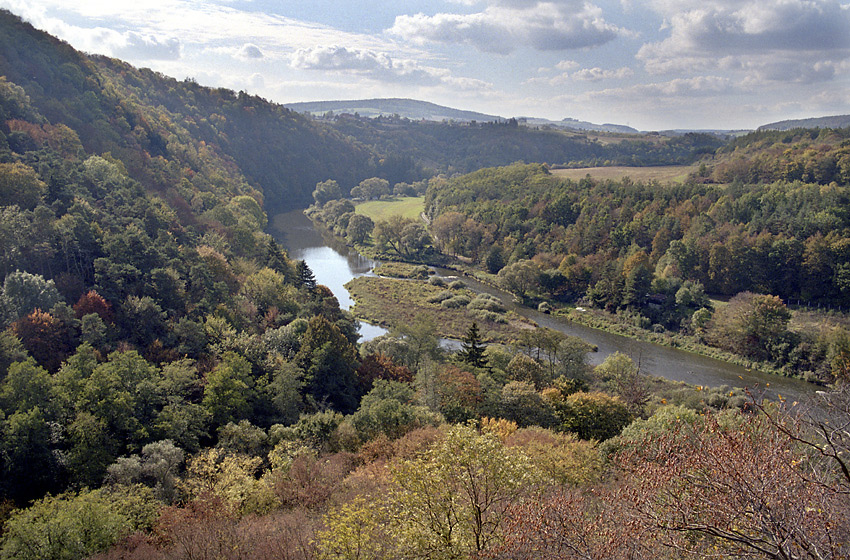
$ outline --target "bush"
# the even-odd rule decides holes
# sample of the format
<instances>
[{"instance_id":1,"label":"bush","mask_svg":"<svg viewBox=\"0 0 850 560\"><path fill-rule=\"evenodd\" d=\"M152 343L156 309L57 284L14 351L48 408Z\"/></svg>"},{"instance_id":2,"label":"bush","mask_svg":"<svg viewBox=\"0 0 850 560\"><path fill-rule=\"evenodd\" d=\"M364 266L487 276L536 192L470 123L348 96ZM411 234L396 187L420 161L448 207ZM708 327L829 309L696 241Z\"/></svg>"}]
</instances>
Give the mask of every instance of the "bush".
<instances>
[{"instance_id":1,"label":"bush","mask_svg":"<svg viewBox=\"0 0 850 560\"><path fill-rule=\"evenodd\" d=\"M464 295L458 295L442 301L441 304L443 307L450 308L459 308L466 307L471 301L469 297Z\"/></svg>"},{"instance_id":2,"label":"bush","mask_svg":"<svg viewBox=\"0 0 850 560\"><path fill-rule=\"evenodd\" d=\"M469 313L472 317L481 321L487 321L495 323L505 324L509 323L508 322L507 318L502 314L490 311L482 310L473 310Z\"/></svg>"},{"instance_id":3,"label":"bush","mask_svg":"<svg viewBox=\"0 0 850 560\"><path fill-rule=\"evenodd\" d=\"M454 297L454 294L450 291L446 290L428 298L427 301L430 303L441 303L444 301Z\"/></svg>"},{"instance_id":4,"label":"bush","mask_svg":"<svg viewBox=\"0 0 850 560\"><path fill-rule=\"evenodd\" d=\"M562 421L563 428L567 431L574 432L582 439L592 439L603 441L617 435L631 422L632 418L627 406L619 398L610 396L600 392L578 392L569 396L561 403L555 405L556 410Z\"/></svg>"},{"instance_id":5,"label":"bush","mask_svg":"<svg viewBox=\"0 0 850 560\"><path fill-rule=\"evenodd\" d=\"M467 306L469 310L481 310L496 313L504 313L506 310L498 299L485 294L480 294L473 299Z\"/></svg>"}]
</instances>

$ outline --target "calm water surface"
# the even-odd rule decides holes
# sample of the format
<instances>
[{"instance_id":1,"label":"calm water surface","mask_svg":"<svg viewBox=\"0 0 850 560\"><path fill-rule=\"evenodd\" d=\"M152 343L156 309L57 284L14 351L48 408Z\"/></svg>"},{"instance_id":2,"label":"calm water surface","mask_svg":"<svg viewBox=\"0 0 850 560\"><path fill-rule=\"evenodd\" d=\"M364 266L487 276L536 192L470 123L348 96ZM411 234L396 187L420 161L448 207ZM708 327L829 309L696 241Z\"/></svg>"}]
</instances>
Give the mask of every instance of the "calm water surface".
<instances>
[{"instance_id":1,"label":"calm water surface","mask_svg":"<svg viewBox=\"0 0 850 560\"><path fill-rule=\"evenodd\" d=\"M327 286L337 298L342 309L350 310L354 303L344 284L356 277L372 274L372 269L377 263L371 259L362 256L331 236L323 236L300 209L276 215L271 219L269 231L281 245L286 248L290 258L304 260L314 274L318 283ZM361 341L370 340L387 332L385 328L360 321Z\"/></svg>"},{"instance_id":2,"label":"calm water surface","mask_svg":"<svg viewBox=\"0 0 850 560\"><path fill-rule=\"evenodd\" d=\"M489 293L498 297L511 309L543 326L578 337L598 347L598 351L590 355L591 364L599 364L609 355L618 351L629 355L645 373L698 385L715 386L749 387L759 394L763 392L772 399L779 395L791 400L804 400L817 389L814 385L798 380L768 374L668 347L629 338L586 327L515 304L510 294L467 278L462 279L473 291ZM329 287L337 297L342 308L349 309L354 303L344 286L351 278L372 274L372 269L377 263L356 253L333 237L323 236L300 210L274 215L269 232L288 250L289 257L304 260L314 273L318 282ZM361 323L362 340L369 340L387 332L382 327ZM456 273L438 268L437 273L444 276L450 276Z\"/></svg>"}]
</instances>

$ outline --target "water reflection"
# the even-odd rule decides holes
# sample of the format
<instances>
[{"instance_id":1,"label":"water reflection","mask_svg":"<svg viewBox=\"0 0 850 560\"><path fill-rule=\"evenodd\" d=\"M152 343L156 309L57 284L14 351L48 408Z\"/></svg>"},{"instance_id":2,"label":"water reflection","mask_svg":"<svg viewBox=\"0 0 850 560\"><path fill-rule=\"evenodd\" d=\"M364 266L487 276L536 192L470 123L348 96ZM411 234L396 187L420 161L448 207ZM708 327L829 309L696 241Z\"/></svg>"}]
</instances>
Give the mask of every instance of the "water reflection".
<instances>
[{"instance_id":1,"label":"water reflection","mask_svg":"<svg viewBox=\"0 0 850 560\"><path fill-rule=\"evenodd\" d=\"M318 283L327 286L337 298L342 309L350 310L355 303L343 285L353 278L370 274L376 263L371 259L367 258L352 250L333 236L324 236L314 228L313 223L299 210L276 215L272 218L269 231L286 249L291 259L304 260L312 271ZM370 340L388 332L382 327L361 322L360 332L362 341Z\"/></svg>"}]
</instances>

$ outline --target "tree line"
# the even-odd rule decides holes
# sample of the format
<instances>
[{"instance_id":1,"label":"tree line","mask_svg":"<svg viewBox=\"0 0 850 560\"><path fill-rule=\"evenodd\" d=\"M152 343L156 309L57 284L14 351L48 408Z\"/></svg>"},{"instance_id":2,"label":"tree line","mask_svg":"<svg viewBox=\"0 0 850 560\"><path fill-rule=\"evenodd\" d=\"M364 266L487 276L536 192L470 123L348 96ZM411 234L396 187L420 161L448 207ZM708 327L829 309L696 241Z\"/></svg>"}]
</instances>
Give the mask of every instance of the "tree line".
<instances>
[{"instance_id":1,"label":"tree line","mask_svg":"<svg viewBox=\"0 0 850 560\"><path fill-rule=\"evenodd\" d=\"M846 352L836 335L802 337L789 333L787 309L778 313L766 328L773 336L752 335L746 328L731 331L725 314L748 313L753 300L740 296L711 321L714 311L706 294L725 296L747 293L773 295L785 302L791 299L847 306L850 302L846 275L850 254L846 254L848 185L835 183L825 186L801 181L713 186L694 181L670 185L640 182L584 179L575 181L553 177L543 165L517 165L488 169L434 183L425 196L432 238L441 252L466 258L493 274L502 286L524 300L573 302L633 314L638 327L693 333L714 344L824 379L832 376L828 357Z\"/></svg>"}]
</instances>

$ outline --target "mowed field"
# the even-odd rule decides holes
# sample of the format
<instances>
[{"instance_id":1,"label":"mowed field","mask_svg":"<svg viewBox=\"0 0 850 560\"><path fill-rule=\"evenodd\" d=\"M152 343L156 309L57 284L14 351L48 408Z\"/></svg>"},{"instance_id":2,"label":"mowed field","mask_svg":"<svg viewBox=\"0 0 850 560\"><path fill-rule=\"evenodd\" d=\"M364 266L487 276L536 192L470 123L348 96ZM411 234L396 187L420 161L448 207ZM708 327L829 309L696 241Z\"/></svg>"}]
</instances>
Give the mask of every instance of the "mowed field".
<instances>
[{"instance_id":1,"label":"mowed field","mask_svg":"<svg viewBox=\"0 0 850 560\"><path fill-rule=\"evenodd\" d=\"M374 221L385 220L392 216L397 215L407 218L418 219L420 214L424 209L424 197L398 197L387 200L379 200L362 202L355 205L355 209L356 213L364 215L370 218Z\"/></svg>"},{"instance_id":2,"label":"mowed field","mask_svg":"<svg viewBox=\"0 0 850 560\"><path fill-rule=\"evenodd\" d=\"M594 178L618 180L628 176L634 181L641 181L645 182L654 180L660 183L682 183L687 179L688 175L699 170L697 165L689 166L628 167L620 166L565 169L555 169L550 171L553 175L574 180L579 180L589 175Z\"/></svg>"}]
</instances>

